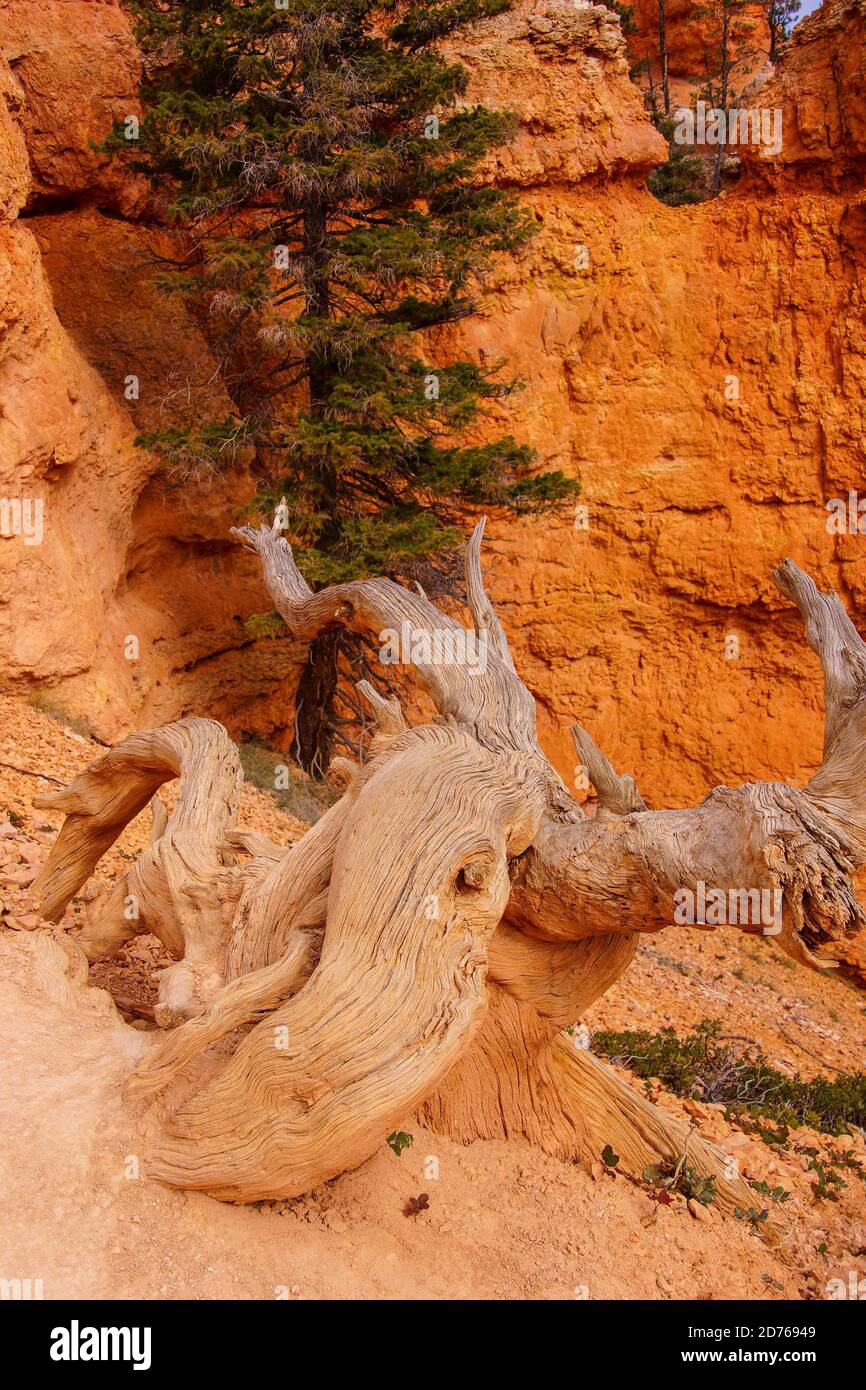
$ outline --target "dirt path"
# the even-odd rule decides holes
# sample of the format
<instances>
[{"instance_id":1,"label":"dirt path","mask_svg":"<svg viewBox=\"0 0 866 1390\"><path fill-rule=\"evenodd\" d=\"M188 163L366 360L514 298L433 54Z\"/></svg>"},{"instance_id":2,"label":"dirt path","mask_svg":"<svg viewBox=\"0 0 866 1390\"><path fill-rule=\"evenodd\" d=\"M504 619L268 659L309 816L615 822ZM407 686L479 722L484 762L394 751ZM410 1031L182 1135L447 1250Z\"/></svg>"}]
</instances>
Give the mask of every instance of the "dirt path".
<instances>
[{"instance_id":1,"label":"dirt path","mask_svg":"<svg viewBox=\"0 0 866 1390\"><path fill-rule=\"evenodd\" d=\"M98 991L72 991L66 1006L51 997L52 981L37 959L33 934L0 939L0 1116L4 1220L0 1232L0 1276L43 1279L45 1297L344 1298L575 1298L575 1288L591 1297L796 1297L797 1279L743 1229L726 1223L725 1239L684 1212L661 1210L622 1179L600 1180L518 1145L485 1142L462 1149L407 1122L415 1143L398 1159L386 1145L363 1168L319 1189L313 1197L259 1209L235 1207L126 1176L142 1148L135 1117L120 1100L121 1083L147 1039L97 1008ZM430 1210L412 1218L402 1215L408 1196L429 1192ZM425 1159L432 1155L439 1161L439 1180L424 1178Z\"/></svg>"}]
</instances>

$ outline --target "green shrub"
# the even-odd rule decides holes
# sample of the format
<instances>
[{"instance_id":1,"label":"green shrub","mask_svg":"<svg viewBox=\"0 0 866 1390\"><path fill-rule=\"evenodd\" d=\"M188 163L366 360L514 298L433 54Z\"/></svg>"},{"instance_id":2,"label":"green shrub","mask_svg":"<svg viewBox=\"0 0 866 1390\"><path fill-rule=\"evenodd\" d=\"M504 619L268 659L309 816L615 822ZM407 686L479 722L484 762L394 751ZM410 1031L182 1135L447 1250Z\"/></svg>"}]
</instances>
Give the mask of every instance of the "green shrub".
<instances>
[{"instance_id":1,"label":"green shrub","mask_svg":"<svg viewBox=\"0 0 866 1390\"><path fill-rule=\"evenodd\" d=\"M680 1039L671 1027L654 1034L647 1031L598 1031L591 1040L592 1050L646 1078L658 1078L669 1091L710 1103L725 1103L734 1115L756 1116L788 1128L803 1125L834 1135L848 1133L851 1125L866 1127L866 1072L841 1073L831 1080L820 1077L809 1080L787 1076L770 1064L758 1047L751 1045L744 1051L724 1038L720 1020L704 1020ZM784 1142L786 1135L771 1142Z\"/></svg>"}]
</instances>

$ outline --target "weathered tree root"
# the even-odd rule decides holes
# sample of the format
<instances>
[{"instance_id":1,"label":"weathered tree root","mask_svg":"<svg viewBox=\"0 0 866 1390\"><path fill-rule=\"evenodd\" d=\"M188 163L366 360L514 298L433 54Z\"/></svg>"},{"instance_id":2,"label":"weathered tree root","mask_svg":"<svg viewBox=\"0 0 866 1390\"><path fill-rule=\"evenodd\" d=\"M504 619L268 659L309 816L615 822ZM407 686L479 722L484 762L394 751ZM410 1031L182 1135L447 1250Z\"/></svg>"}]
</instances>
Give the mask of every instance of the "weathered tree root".
<instances>
[{"instance_id":1,"label":"weathered tree root","mask_svg":"<svg viewBox=\"0 0 866 1390\"><path fill-rule=\"evenodd\" d=\"M127 1093L135 1100L162 1090L180 1070L210 1046L241 1026L268 1016L306 982L319 960L322 932L312 937L299 931L281 960L228 983L216 996L205 1012L182 1023L167 1034L140 1065L127 1084Z\"/></svg>"},{"instance_id":2,"label":"weathered tree root","mask_svg":"<svg viewBox=\"0 0 866 1390\"><path fill-rule=\"evenodd\" d=\"M619 1171L638 1181L648 1166L678 1159L687 1141L690 1163L699 1173L716 1178L717 1206L728 1213L754 1205L748 1186L738 1177L734 1160L721 1149L691 1133L685 1124L644 1099L607 1063L572 1042L562 1031L618 978L634 955L638 938L633 934L591 938L555 946L519 935L503 922L491 941L488 976L489 1010L474 1042L436 1091L426 1098L417 1115L423 1124L465 1144L476 1139L522 1139L563 1160L596 1163L607 1144L620 1156ZM763 1232L771 1241L776 1235L770 1226Z\"/></svg>"},{"instance_id":3,"label":"weathered tree root","mask_svg":"<svg viewBox=\"0 0 866 1390\"><path fill-rule=\"evenodd\" d=\"M738 1208L745 1212L756 1203L753 1190L738 1174L736 1161L719 1147L699 1137L685 1122L665 1113L635 1090L609 1065L585 1049L575 1050L560 1036L553 1041L546 1061L560 1097L559 1114L578 1117L580 1134L572 1155L576 1158L597 1159L608 1144L620 1158L620 1170L638 1178L647 1167L687 1155L688 1162L700 1175L715 1177L715 1208L731 1216ZM766 1234L776 1237L772 1225Z\"/></svg>"},{"instance_id":4,"label":"weathered tree root","mask_svg":"<svg viewBox=\"0 0 866 1390\"><path fill-rule=\"evenodd\" d=\"M36 805L67 813L46 865L32 887L42 900L42 915L55 921L127 824L150 802L159 786L175 777L182 778L177 803L170 818L156 810L151 845L101 902L76 942L91 961L104 959L141 931L154 933L179 962L162 973L156 1017L164 1027L199 1012L223 983L229 932L224 913L212 888L224 870L224 839L235 820L242 775L237 750L220 723L193 717L150 732L133 734L93 764L64 790L39 799Z\"/></svg>"},{"instance_id":5,"label":"weathered tree root","mask_svg":"<svg viewBox=\"0 0 866 1390\"><path fill-rule=\"evenodd\" d=\"M585 730L574 729L577 754L598 794L597 816L587 820L541 752L536 736L534 702L516 674L504 632L483 591L479 526L467 553L467 590L473 626L488 644L486 669L423 661L415 670L439 710L440 726L409 730L398 706L361 687L380 724L367 765L346 770L350 785L337 804L289 851L233 826L239 769L221 726L194 719L125 741L57 797L45 801L70 813L41 881L47 907L57 916L113 839L167 776L182 774L177 810L79 939L92 960L109 953L134 930L155 930L195 978L164 1011L164 1021L178 1024L138 1067L129 1092L142 1097L163 1089L171 1111L173 1078L208 1046L238 1029L250 1030L220 1071L174 1113L151 1164L152 1175L236 1201L297 1194L362 1161L413 1109L430 1128L461 1140L521 1137L564 1159L596 1160L607 1143L620 1155L622 1170L639 1179L647 1164L679 1159L687 1141L690 1164L716 1179L720 1209L749 1206L749 1192L725 1154L646 1101L606 1064L566 1042L561 1032L618 978L634 954L639 932L673 929L681 896L706 888L741 905L765 889L783 902L780 920L727 919L730 926L771 937L798 961L821 966L863 927L851 875L866 859L866 649L835 596L824 596L790 560L777 569L775 582L800 608L826 678L826 727L823 765L804 789L773 782L714 789L698 807L648 811L632 777L618 774ZM422 597L382 579L312 593L296 570L289 546L273 531L245 529L237 534L260 555L273 600L296 637L341 624L367 635L408 624L413 633L459 628ZM119 910L131 893L140 897L141 915L132 929Z\"/></svg>"},{"instance_id":6,"label":"weathered tree root","mask_svg":"<svg viewBox=\"0 0 866 1390\"><path fill-rule=\"evenodd\" d=\"M716 1208L728 1214L754 1205L754 1193L738 1175L734 1158L691 1131L686 1123L649 1102L607 1063L558 1032L544 1041L544 1030L533 1030L525 1012L517 1008L513 999L504 996L493 1007L478 1038L440 1088L419 1109L419 1119L431 1129L468 1144L478 1138L524 1140L559 1159L592 1165L609 1145L619 1158L618 1171L640 1181L648 1166L675 1162L687 1148L689 1162L699 1174L715 1178ZM517 1026L524 1051L515 1058L510 1048ZM769 1226L764 1234L775 1240L775 1231Z\"/></svg>"},{"instance_id":7,"label":"weathered tree root","mask_svg":"<svg viewBox=\"0 0 866 1390\"><path fill-rule=\"evenodd\" d=\"M295 1194L362 1162L454 1065L484 1016L487 944L501 917L509 893L508 858L524 852L538 826L544 802L544 783L525 758L493 756L459 730L419 728L364 786L347 817L335 853L325 935L318 967L304 988L247 1036L221 1074L180 1109L148 1167L149 1174L178 1186L202 1188L235 1202Z\"/></svg>"}]
</instances>

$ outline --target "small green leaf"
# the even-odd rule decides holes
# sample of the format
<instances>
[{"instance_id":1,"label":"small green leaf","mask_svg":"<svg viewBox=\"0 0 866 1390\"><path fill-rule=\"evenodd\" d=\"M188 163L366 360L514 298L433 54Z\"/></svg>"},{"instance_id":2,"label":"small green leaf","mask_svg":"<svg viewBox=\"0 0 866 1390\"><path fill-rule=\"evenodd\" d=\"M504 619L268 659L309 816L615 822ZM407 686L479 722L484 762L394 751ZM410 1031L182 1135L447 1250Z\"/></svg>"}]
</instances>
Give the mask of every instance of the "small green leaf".
<instances>
[{"instance_id":1,"label":"small green leaf","mask_svg":"<svg viewBox=\"0 0 866 1390\"><path fill-rule=\"evenodd\" d=\"M413 1136L403 1131L393 1131L387 1138L387 1143L399 1158L403 1150L413 1144Z\"/></svg>"}]
</instances>

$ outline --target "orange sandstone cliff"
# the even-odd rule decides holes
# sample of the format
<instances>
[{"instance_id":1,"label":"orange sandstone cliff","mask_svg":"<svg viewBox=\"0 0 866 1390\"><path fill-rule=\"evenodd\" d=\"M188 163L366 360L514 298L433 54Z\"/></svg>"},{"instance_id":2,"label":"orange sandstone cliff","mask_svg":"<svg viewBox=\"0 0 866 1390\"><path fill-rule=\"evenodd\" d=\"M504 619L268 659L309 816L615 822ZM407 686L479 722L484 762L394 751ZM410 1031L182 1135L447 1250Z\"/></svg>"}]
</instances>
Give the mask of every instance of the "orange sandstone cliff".
<instances>
[{"instance_id":1,"label":"orange sandstone cliff","mask_svg":"<svg viewBox=\"0 0 866 1390\"><path fill-rule=\"evenodd\" d=\"M762 776L805 777L819 759L821 736L819 672L796 619L769 582L771 567L787 553L840 592L862 626L866 621L866 536L828 532L826 502L864 488L864 170L863 0L832 0L799 27L783 61L750 101L783 109L783 150L775 162L746 150L741 181L714 202L672 210L648 194L646 174L667 155L632 81L618 19L600 5L575 9L570 0L524 0L460 47L478 95L519 113L518 138L491 163L491 178L518 188L538 220L539 236L489 287L483 314L463 328L464 345L508 363L528 384L497 422L536 447L541 465L561 467L582 480L579 510L551 522L493 522L487 556L491 589L541 713L541 739L569 782L576 774L567 725L579 719L656 805L697 797L710 785ZM44 541L0 536L0 685L84 718L100 738L193 711L278 739L289 729L299 653L288 641L252 641L243 620L267 605L253 561L227 542L228 527L254 487L242 470L206 489L166 487L157 460L133 444L139 430L188 407L177 387L184 371L209 381L207 344L182 309L153 289L144 254L160 233L149 223L145 193L92 149L114 117L134 111L139 64L124 11L110 0L0 0L0 498L44 498ZM212 384L196 397L228 412L230 404ZM123 656L129 635L139 638L139 661Z\"/></svg>"},{"instance_id":2,"label":"orange sandstone cliff","mask_svg":"<svg viewBox=\"0 0 866 1390\"><path fill-rule=\"evenodd\" d=\"M716 64L721 27L721 3L716 10L711 3L698 4L693 0L664 0L665 37L668 56L668 74L676 99L688 102L690 93ZM760 4L746 4L738 7L732 18L731 54L736 60L734 77L737 84L750 72L762 67L770 50L770 39L765 10ZM643 64L656 85L661 82L661 47L659 25L660 0L633 0L631 18L632 28L628 35L628 49L634 64Z\"/></svg>"}]
</instances>

